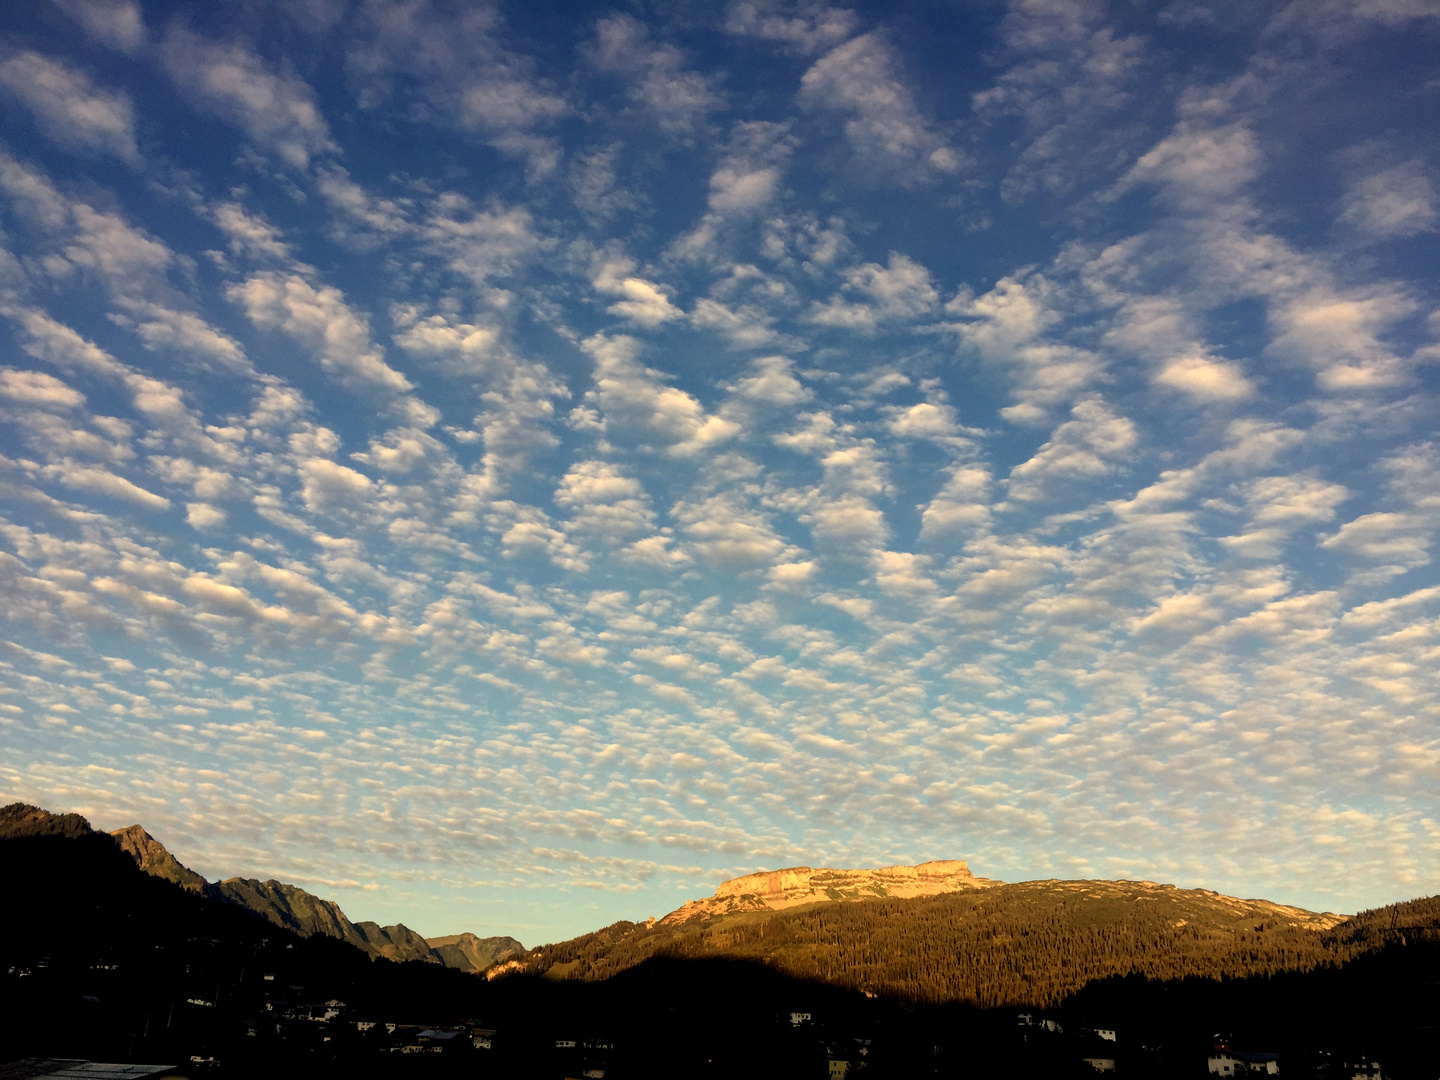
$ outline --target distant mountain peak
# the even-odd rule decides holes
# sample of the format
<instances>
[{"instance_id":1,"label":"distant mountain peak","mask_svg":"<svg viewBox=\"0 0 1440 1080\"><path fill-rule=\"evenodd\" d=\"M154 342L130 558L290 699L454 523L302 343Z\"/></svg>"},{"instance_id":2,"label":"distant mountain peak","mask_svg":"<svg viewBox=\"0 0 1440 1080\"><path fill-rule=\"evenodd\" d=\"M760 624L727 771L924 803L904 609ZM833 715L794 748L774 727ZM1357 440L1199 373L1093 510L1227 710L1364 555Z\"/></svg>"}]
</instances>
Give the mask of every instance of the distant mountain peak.
<instances>
[{"instance_id":1,"label":"distant mountain peak","mask_svg":"<svg viewBox=\"0 0 1440 1080\"><path fill-rule=\"evenodd\" d=\"M526 948L514 937L500 936L481 938L469 931L460 934L429 938L425 941L446 966L476 972L483 972L498 964L523 954Z\"/></svg>"},{"instance_id":2,"label":"distant mountain peak","mask_svg":"<svg viewBox=\"0 0 1440 1080\"><path fill-rule=\"evenodd\" d=\"M151 875L171 881L185 888L198 891L205 889L208 883L204 877L181 864L166 848L138 823L128 827L112 831L111 835L121 849L132 857L140 868Z\"/></svg>"},{"instance_id":3,"label":"distant mountain peak","mask_svg":"<svg viewBox=\"0 0 1440 1080\"><path fill-rule=\"evenodd\" d=\"M799 867L759 872L722 882L712 897L689 901L660 921L671 925L697 918L714 917L748 911L777 910L817 903L854 901L879 898L913 898L994 886L1002 883L974 876L962 860L935 860L912 866L894 866L875 869L846 869Z\"/></svg>"}]
</instances>

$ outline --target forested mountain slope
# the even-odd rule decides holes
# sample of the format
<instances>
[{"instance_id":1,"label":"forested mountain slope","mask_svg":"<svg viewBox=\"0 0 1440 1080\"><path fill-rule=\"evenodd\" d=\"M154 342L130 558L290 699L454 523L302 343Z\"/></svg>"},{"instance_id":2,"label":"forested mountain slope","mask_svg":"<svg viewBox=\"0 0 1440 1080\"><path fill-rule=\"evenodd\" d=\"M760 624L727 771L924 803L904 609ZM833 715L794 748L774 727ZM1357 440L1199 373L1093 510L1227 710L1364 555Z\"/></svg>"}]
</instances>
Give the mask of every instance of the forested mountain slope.
<instances>
[{"instance_id":1,"label":"forested mountain slope","mask_svg":"<svg viewBox=\"0 0 1440 1080\"><path fill-rule=\"evenodd\" d=\"M1317 968L1351 954L1356 948L1330 932L1344 921L1340 916L1148 882L1033 881L912 899L875 899L653 924L620 923L566 942L540 947L492 972L522 971L564 979L601 980L653 957L726 957L761 961L788 975L821 980L864 991L924 1001L959 1001L985 1006L1054 1004L1092 980L1134 974L1162 980L1195 976L1232 978Z\"/></svg>"}]
</instances>

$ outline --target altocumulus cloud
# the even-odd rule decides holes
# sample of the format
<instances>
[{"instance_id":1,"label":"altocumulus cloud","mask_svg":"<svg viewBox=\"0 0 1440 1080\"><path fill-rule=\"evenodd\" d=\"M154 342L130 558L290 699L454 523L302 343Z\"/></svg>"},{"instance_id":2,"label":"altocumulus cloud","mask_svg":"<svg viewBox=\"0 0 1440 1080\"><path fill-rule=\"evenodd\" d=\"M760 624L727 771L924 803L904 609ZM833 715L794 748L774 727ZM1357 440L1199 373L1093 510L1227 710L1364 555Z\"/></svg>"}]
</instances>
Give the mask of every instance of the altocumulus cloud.
<instances>
[{"instance_id":1,"label":"altocumulus cloud","mask_svg":"<svg viewBox=\"0 0 1440 1080\"><path fill-rule=\"evenodd\" d=\"M323 882L358 916L545 938L666 910L731 874L786 864L868 865L961 856L992 877L1137 875L1344 910L1440 889L1438 368L1440 317L1432 264L1440 164L1420 122L1437 89L1420 57L1440 49L1440 19L1427 3L1219 5L1014 0L1002 9L754 0L654 16L587 2L560 28L520 4L205 5L53 0L0 12L0 486L0 784L6 796L84 812L109 828L141 820L198 870Z\"/></svg>"}]
</instances>

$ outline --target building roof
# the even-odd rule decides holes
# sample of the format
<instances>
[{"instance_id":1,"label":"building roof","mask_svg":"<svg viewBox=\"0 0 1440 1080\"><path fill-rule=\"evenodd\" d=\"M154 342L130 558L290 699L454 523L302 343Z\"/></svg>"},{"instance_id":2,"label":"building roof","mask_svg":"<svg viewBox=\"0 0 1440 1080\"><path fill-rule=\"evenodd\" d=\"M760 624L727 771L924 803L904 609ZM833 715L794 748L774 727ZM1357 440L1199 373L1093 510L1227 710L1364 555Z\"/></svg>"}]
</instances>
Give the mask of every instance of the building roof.
<instances>
[{"instance_id":1,"label":"building roof","mask_svg":"<svg viewBox=\"0 0 1440 1080\"><path fill-rule=\"evenodd\" d=\"M175 1065L157 1064L127 1064L94 1062L82 1059L28 1058L0 1065L0 1080L129 1080L133 1078L158 1077L174 1069Z\"/></svg>"}]
</instances>

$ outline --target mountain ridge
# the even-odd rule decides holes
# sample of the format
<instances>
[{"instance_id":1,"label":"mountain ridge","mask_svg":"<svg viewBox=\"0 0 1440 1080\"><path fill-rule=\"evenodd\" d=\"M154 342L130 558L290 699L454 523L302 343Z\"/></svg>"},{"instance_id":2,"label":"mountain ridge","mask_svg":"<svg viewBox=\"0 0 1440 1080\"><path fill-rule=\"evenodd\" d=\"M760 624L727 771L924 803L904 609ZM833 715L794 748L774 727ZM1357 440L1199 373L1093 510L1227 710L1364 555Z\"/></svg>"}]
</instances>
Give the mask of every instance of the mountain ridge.
<instances>
[{"instance_id":1,"label":"mountain ridge","mask_svg":"<svg viewBox=\"0 0 1440 1080\"><path fill-rule=\"evenodd\" d=\"M691 908L689 917L642 923L621 922L567 941L537 947L486 972L488 980L522 973L554 980L604 981L656 958L725 959L758 962L788 976L819 981L865 992L931 1002L960 1001L986 1007L1054 1004L1092 981L1136 975L1154 979L1233 978L1330 966L1354 952L1335 932L1350 920L1333 913L1144 881L1065 881L1052 879L960 889L920 896L828 898L777 909L751 907L741 910ZM745 896L751 883L736 879L723 893Z\"/></svg>"},{"instance_id":2,"label":"mountain ridge","mask_svg":"<svg viewBox=\"0 0 1440 1080\"><path fill-rule=\"evenodd\" d=\"M373 957L399 962L415 960L478 974L490 965L525 950L520 941L506 935L482 938L469 932L439 937L440 949L401 922L386 927L372 921L353 922L335 901L316 896L303 888L271 878L263 880L234 877L213 883L183 864L139 823L103 834L77 813L59 815L19 801L0 808L0 838L55 835L69 837L106 835L144 872L210 898L242 907L274 924L307 937L317 934L343 941Z\"/></svg>"}]
</instances>

